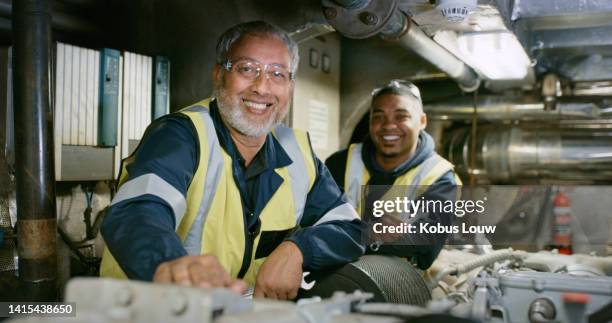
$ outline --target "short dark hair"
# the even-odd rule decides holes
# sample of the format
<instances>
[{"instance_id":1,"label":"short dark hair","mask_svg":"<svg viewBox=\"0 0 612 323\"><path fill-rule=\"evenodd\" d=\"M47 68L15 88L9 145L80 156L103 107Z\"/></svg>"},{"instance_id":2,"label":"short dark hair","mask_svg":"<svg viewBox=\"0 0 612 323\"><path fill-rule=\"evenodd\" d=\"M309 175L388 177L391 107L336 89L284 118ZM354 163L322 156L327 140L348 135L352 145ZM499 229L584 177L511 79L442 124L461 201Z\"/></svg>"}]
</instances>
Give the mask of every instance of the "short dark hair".
<instances>
[{"instance_id":1,"label":"short dark hair","mask_svg":"<svg viewBox=\"0 0 612 323\"><path fill-rule=\"evenodd\" d=\"M291 56L291 60L289 68L294 75L296 71L299 61L298 45L289 35L286 31L272 24L262 21L252 21L235 25L223 33L218 39L216 47L216 59L218 64L224 63L231 48L239 39L246 35L261 34L265 34L277 37L285 44Z\"/></svg>"}]
</instances>

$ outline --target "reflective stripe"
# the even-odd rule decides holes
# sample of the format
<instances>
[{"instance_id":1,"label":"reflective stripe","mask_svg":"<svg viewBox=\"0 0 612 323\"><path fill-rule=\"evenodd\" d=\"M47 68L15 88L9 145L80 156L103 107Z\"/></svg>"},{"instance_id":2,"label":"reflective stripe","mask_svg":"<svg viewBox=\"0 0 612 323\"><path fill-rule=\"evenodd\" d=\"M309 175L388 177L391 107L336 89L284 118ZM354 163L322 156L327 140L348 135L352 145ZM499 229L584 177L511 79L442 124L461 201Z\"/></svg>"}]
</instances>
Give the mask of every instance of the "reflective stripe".
<instances>
[{"instance_id":1,"label":"reflective stripe","mask_svg":"<svg viewBox=\"0 0 612 323\"><path fill-rule=\"evenodd\" d=\"M329 211L318 220L314 225L314 226L328 222L332 221L339 220L351 221L359 218L359 216L353 207L349 203L345 203L340 205Z\"/></svg>"},{"instance_id":2,"label":"reflective stripe","mask_svg":"<svg viewBox=\"0 0 612 323\"><path fill-rule=\"evenodd\" d=\"M173 186L155 174L151 173L149 174L144 174L125 183L120 187L111 204L114 205L126 200L141 196L147 194L153 195L163 200L172 208L175 219L175 228L177 227L185 213L186 207L186 201L184 195Z\"/></svg>"},{"instance_id":3,"label":"reflective stripe","mask_svg":"<svg viewBox=\"0 0 612 323\"><path fill-rule=\"evenodd\" d=\"M365 170L365 166L361 159L363 144L354 144L349 148L347 166L347 170L345 180L345 189L349 203L355 208L359 208L359 203L361 190L361 186L366 184L361 182Z\"/></svg>"},{"instance_id":4,"label":"reflective stripe","mask_svg":"<svg viewBox=\"0 0 612 323\"><path fill-rule=\"evenodd\" d=\"M292 163L287 167L291 180L291 185L294 203L294 207L296 211L296 223L300 223L305 206L307 195L310 189L310 178L304 173L307 169L304 156L301 151L293 130L283 125L278 125L274 131L275 137L279 142L283 148L288 154L292 161Z\"/></svg>"},{"instance_id":5,"label":"reflective stripe","mask_svg":"<svg viewBox=\"0 0 612 323\"><path fill-rule=\"evenodd\" d=\"M421 194L422 186L431 185L441 176L448 171L453 169L453 165L438 154L435 153L416 167L410 170L396 179L393 185L406 185L406 196L410 199L414 200ZM363 144L354 144L350 146L347 158L347 169L345 175L345 190L350 203L359 210L361 195L361 189L362 185L366 185L368 172L362 160L362 154Z\"/></svg>"},{"instance_id":6,"label":"reflective stripe","mask_svg":"<svg viewBox=\"0 0 612 323\"><path fill-rule=\"evenodd\" d=\"M439 159L437 163L421 181L422 185L429 185L433 184L436 180L445 174L450 170L454 170L454 166L449 162L440 156L438 155Z\"/></svg>"},{"instance_id":7,"label":"reflective stripe","mask_svg":"<svg viewBox=\"0 0 612 323\"><path fill-rule=\"evenodd\" d=\"M435 153L429 157L419 165L418 170L411 182L410 185L415 186L420 185L425 177L429 174L432 169L438 165L438 163L442 161L442 157Z\"/></svg>"},{"instance_id":8,"label":"reflective stripe","mask_svg":"<svg viewBox=\"0 0 612 323\"><path fill-rule=\"evenodd\" d=\"M203 192L196 217L188 232L184 242L184 246L189 255L197 255L201 254L202 244L201 246L204 229L205 221L207 217L221 177L224 162L221 149L212 119L209 114L208 109L201 106L194 106L187 109L187 111L197 112L204 123L207 134L207 145L209 154Z\"/></svg>"},{"instance_id":9,"label":"reflective stripe","mask_svg":"<svg viewBox=\"0 0 612 323\"><path fill-rule=\"evenodd\" d=\"M435 153L429 157L418 166L412 179L409 184L407 183L401 183L405 185L408 185L407 189L408 191L406 195L409 199L413 200L417 198L418 192L420 190L419 185L428 185L427 183L423 183L423 181L428 174L442 161L442 157ZM430 185L434 183L429 183Z\"/></svg>"}]
</instances>

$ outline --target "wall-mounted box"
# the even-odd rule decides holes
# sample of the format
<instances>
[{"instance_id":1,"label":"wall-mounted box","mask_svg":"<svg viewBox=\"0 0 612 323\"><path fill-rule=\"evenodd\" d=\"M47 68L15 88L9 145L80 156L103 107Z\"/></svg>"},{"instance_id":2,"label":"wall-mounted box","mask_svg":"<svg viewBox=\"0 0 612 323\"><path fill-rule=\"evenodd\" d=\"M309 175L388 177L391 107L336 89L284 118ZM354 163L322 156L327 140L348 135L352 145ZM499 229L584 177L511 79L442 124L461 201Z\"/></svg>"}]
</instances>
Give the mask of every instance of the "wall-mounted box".
<instances>
[{"instance_id":1,"label":"wall-mounted box","mask_svg":"<svg viewBox=\"0 0 612 323\"><path fill-rule=\"evenodd\" d=\"M99 141L97 145L107 147L113 147L117 145L118 141L118 126L120 79L120 52L116 50L106 48L101 50L100 68L99 79L100 84L99 122L98 135Z\"/></svg>"},{"instance_id":2,"label":"wall-mounted box","mask_svg":"<svg viewBox=\"0 0 612 323\"><path fill-rule=\"evenodd\" d=\"M113 163L114 147L99 148L100 102L100 51L57 42L55 57L54 112L55 175L57 181L82 180L105 180L114 178ZM109 161L110 155L110 163L104 164L99 161Z\"/></svg>"},{"instance_id":3,"label":"wall-mounted box","mask_svg":"<svg viewBox=\"0 0 612 323\"><path fill-rule=\"evenodd\" d=\"M154 59L153 86L153 97L152 120L154 120L169 113L170 78L170 62L166 57L156 56Z\"/></svg>"},{"instance_id":4,"label":"wall-mounted box","mask_svg":"<svg viewBox=\"0 0 612 323\"><path fill-rule=\"evenodd\" d=\"M153 57L109 49L94 50L61 43L57 43L56 54L54 97L55 121L55 162L56 180L63 181L112 180L117 178L121 160L129 155L136 147L153 116L168 113L169 91L169 61L163 58L159 60L160 64L158 77L153 77ZM160 79L159 84L153 81ZM153 102L159 103L156 107Z\"/></svg>"},{"instance_id":5,"label":"wall-mounted box","mask_svg":"<svg viewBox=\"0 0 612 323\"><path fill-rule=\"evenodd\" d=\"M151 103L152 95L152 79L153 61L152 57L127 52L123 52L123 81L122 85L123 97L122 125L121 146L121 159L126 158L133 150L142 137L147 126L151 123L152 107Z\"/></svg>"}]
</instances>

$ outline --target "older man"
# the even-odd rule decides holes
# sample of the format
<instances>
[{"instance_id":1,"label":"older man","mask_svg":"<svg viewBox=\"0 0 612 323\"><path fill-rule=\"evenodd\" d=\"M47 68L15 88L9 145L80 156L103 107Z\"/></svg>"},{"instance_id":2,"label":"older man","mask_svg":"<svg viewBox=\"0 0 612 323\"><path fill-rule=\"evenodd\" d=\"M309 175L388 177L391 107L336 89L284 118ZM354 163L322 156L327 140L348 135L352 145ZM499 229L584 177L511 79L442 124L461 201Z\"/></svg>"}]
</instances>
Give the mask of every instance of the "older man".
<instances>
[{"instance_id":1,"label":"older man","mask_svg":"<svg viewBox=\"0 0 612 323\"><path fill-rule=\"evenodd\" d=\"M214 99L203 101L161 119L150 126L136 152L124 161L119 188L103 224L102 233L108 247L103 258L101 276L122 277L204 287L229 287L242 292L246 283L255 286L254 296L288 300L295 297L301 281L303 268L313 270L354 260L364 252L360 239L360 225L357 214L337 187L327 169L314 155L306 133L278 125L286 115L293 91L295 72L299 61L297 46L284 31L265 22L251 22L234 26L221 36L217 45L217 62L213 69Z\"/></svg>"},{"instance_id":2,"label":"older man","mask_svg":"<svg viewBox=\"0 0 612 323\"><path fill-rule=\"evenodd\" d=\"M409 198L414 200L422 197L425 201L442 201L456 198L456 186L461 184L450 163L436 153L432 137L424 131L427 121L423 108L419 89L413 84L402 80L393 80L383 87L373 91L370 111L369 134L363 144L353 144L346 150L339 151L328 158L326 163L338 185L345 190L351 203L359 209L370 206L372 201L381 198L394 186L403 185L408 191ZM381 247L374 243L372 252L387 253L409 258L422 269L429 267L438 254L445 240L446 235L406 235L399 243ZM437 211L415 220L424 222L447 224L451 221L452 215ZM361 201L361 189L362 185L369 185L365 195L366 202ZM395 219L387 217L383 221L395 221ZM396 188L392 193L398 195Z\"/></svg>"}]
</instances>

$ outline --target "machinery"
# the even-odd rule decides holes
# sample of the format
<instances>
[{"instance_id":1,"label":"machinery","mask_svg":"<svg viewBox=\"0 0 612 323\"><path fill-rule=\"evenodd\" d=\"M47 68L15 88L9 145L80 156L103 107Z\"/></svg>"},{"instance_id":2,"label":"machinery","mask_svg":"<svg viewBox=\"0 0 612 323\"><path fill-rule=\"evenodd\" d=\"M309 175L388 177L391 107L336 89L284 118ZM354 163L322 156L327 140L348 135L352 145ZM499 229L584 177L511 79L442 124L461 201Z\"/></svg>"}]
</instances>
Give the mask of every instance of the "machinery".
<instances>
[{"instance_id":1,"label":"machinery","mask_svg":"<svg viewBox=\"0 0 612 323\"><path fill-rule=\"evenodd\" d=\"M13 323L92 322L127 322L131 323L180 322L397 322L504 322L511 323L576 322L607 322L612 319L612 259L585 255L561 255L551 252L530 253L508 249L499 250L479 255L455 249L444 251L432 270L437 272L433 275L420 273L404 260L383 256L366 256L356 263L319 275L311 294L294 302L252 299L221 289L204 289L105 279L74 279L67 287L66 302L75 306L76 316L65 318L40 318L14 319ZM441 264L442 259L464 259L461 263ZM322 295L334 289L332 295Z\"/></svg>"},{"instance_id":2,"label":"machinery","mask_svg":"<svg viewBox=\"0 0 612 323\"><path fill-rule=\"evenodd\" d=\"M267 1L64 0L44 1L1 0L0 5L0 219L0 294L3 302L22 292L29 298L56 299L71 275L96 275L103 240L96 234L112 196L120 159L132 152L151 120L209 95L210 62L214 62L214 38L232 22L266 19L290 31L300 45L301 65L297 76L292 110L286 123L310 132L313 148L321 159L366 134L371 90L393 78L415 82L422 91L429 132L436 141L438 153L450 160L466 186L504 184L478 187L494 206L480 221L498 226L497 234L464 247L459 239L444 249L432 267L424 273L403 259L369 255L349 265L310 274L312 289L300 291L298 302L253 300L221 290L202 290L138 282L80 278L69 281L62 300L76 304L76 318L15 318L13 322L505 322L612 322L612 216L612 117L612 0L323 0ZM33 47L18 50L38 53L38 64L15 64L13 27L36 25L49 35L37 35L36 44L48 54ZM14 98L37 103L35 112L12 106ZM26 88L19 82L32 79L51 84L48 88ZM27 15L15 8L25 3L42 5ZM30 285L29 289L17 284L16 273ZM29 183L21 173L40 176Z\"/></svg>"}]
</instances>

